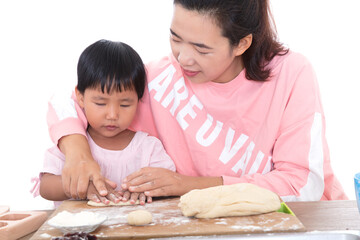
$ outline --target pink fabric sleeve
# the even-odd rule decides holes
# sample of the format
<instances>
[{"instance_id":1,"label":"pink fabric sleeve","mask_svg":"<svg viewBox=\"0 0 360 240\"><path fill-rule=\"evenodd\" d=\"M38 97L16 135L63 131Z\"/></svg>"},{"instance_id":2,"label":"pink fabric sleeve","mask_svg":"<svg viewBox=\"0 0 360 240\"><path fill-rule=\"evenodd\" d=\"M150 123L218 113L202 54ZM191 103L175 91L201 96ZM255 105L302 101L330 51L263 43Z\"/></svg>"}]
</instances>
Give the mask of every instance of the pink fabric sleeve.
<instances>
[{"instance_id":1,"label":"pink fabric sleeve","mask_svg":"<svg viewBox=\"0 0 360 240\"><path fill-rule=\"evenodd\" d=\"M329 194L324 198L331 199L346 199L346 195L340 196L331 196L331 192L324 193L325 184L333 185L334 178L325 178L331 170L329 166L329 153L324 134L325 130L325 125L318 86L315 75L310 64L304 64L303 68L298 72L297 77L291 90L291 93L284 110L278 136L273 148L272 165L272 171L265 174L257 173L249 175L245 175L239 178L226 176L223 176L224 184L231 184L243 182L253 183L271 190L279 194L285 201L312 200L317 200L324 199L323 194Z\"/></svg>"},{"instance_id":2,"label":"pink fabric sleeve","mask_svg":"<svg viewBox=\"0 0 360 240\"><path fill-rule=\"evenodd\" d=\"M87 120L84 113L78 104L74 91L71 95L56 95L49 101L48 105L47 120L48 128L51 140L57 145L60 138L67 135L76 134L80 134L86 136Z\"/></svg>"}]
</instances>

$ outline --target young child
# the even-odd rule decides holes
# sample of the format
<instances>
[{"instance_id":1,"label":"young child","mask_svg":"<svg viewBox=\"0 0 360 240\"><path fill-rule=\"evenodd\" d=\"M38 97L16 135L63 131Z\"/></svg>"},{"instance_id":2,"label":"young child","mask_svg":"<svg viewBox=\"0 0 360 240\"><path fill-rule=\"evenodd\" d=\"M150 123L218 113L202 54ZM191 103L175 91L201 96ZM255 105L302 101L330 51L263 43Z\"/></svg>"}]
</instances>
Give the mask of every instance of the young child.
<instances>
[{"instance_id":1,"label":"young child","mask_svg":"<svg viewBox=\"0 0 360 240\"><path fill-rule=\"evenodd\" d=\"M87 133L87 138L92 153L99 166L104 177L117 184L116 190L120 190L122 180L131 173L148 166L166 168L175 172L175 165L165 151L160 140L141 131L135 132L128 128L136 114L138 102L142 97L145 89L146 73L143 62L138 54L127 44L105 40L100 40L86 48L80 57L78 64L78 83L75 89L75 96L84 114L81 118L86 118L88 122ZM69 199L63 189L61 174L65 162L65 158L56 145L46 151L43 170L40 175L40 195L47 200L59 201ZM107 188L111 193L106 197L101 197L90 182L87 193L87 199L98 202L109 203L109 199L119 201L123 193L112 190L114 186ZM141 204L145 204L145 195L141 194L131 195L132 202L139 198ZM146 200L151 203L151 197Z\"/></svg>"}]
</instances>

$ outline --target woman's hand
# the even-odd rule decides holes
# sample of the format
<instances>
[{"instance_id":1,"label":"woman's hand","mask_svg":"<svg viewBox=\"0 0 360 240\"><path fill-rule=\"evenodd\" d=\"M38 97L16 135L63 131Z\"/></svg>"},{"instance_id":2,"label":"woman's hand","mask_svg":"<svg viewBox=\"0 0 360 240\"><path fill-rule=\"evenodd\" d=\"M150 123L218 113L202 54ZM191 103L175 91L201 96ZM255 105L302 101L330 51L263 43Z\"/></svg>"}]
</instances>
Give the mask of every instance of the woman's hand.
<instances>
[{"instance_id":1,"label":"woman's hand","mask_svg":"<svg viewBox=\"0 0 360 240\"><path fill-rule=\"evenodd\" d=\"M91 181L87 190L87 199L99 203L101 202L107 205L108 204L111 202L118 203L122 199L121 194L117 191L111 185L106 183L106 186L108 193L106 196L101 196L96 189L94 184Z\"/></svg>"},{"instance_id":2,"label":"woman's hand","mask_svg":"<svg viewBox=\"0 0 360 240\"><path fill-rule=\"evenodd\" d=\"M131 174L123 180L122 188L131 192L139 193L143 191L146 196L154 197L155 196L175 196L182 195L186 190L183 188L185 187L182 177L186 177L179 174L164 168L159 168L145 167L136 172Z\"/></svg>"},{"instance_id":3,"label":"woman's hand","mask_svg":"<svg viewBox=\"0 0 360 240\"><path fill-rule=\"evenodd\" d=\"M127 190L131 192L135 192L139 193L143 191L146 196L154 197L165 196L180 196L195 188L200 189L213 186L221 185L223 184L222 177L194 177L182 175L178 173L163 168L159 168L145 167L134 173L125 178L122 185L123 190Z\"/></svg>"},{"instance_id":4,"label":"woman's hand","mask_svg":"<svg viewBox=\"0 0 360 240\"><path fill-rule=\"evenodd\" d=\"M87 196L87 189L91 180L97 190L101 196L109 195L105 184L105 180L101 173L100 168L93 158L86 137L78 134L74 134L63 137L59 140L59 147L61 151L65 154L66 159L64 167L62 173L62 177L63 189L66 195L75 199L85 199ZM114 184L109 181L110 185L114 185Z\"/></svg>"}]
</instances>

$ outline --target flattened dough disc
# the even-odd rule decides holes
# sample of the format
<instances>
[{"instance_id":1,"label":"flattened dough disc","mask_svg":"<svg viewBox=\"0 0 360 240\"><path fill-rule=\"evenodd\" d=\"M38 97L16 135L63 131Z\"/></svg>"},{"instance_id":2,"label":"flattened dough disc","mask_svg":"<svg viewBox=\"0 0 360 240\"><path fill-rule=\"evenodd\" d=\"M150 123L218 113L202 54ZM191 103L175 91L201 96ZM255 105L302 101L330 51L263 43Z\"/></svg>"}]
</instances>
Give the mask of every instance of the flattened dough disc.
<instances>
[{"instance_id":1,"label":"flattened dough disc","mask_svg":"<svg viewBox=\"0 0 360 240\"><path fill-rule=\"evenodd\" d=\"M130 201L125 202L121 201L119 203L115 203L110 201L111 202L107 205L101 202L102 203L98 203L90 200L90 201L87 202L88 205L98 207L115 206L124 206L135 205L139 205L140 203L140 201L138 200L133 204L130 203Z\"/></svg>"}]
</instances>

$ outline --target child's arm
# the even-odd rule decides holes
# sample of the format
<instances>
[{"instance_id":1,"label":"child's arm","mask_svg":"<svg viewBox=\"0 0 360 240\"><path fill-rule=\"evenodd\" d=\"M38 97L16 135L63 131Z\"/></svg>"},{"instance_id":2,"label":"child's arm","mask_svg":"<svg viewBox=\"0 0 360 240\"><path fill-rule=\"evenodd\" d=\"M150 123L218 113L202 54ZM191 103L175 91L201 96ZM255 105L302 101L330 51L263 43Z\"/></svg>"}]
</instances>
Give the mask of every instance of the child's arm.
<instances>
[{"instance_id":1,"label":"child's arm","mask_svg":"<svg viewBox=\"0 0 360 240\"><path fill-rule=\"evenodd\" d=\"M61 175L56 175L48 173L44 173L41 178L40 185L40 195L44 198L48 200L57 201L61 201L69 199L63 190L62 177ZM109 193L107 196L103 197L98 193L93 183L91 181L87 192L87 199L97 202L102 202L107 204L111 201L116 202L120 202L121 196L110 184L106 183L106 187Z\"/></svg>"},{"instance_id":2,"label":"child's arm","mask_svg":"<svg viewBox=\"0 0 360 240\"><path fill-rule=\"evenodd\" d=\"M40 195L44 198L48 200L57 201L62 201L70 198L66 196L66 195L63 189L62 184L61 176L47 173L44 173L41 178L40 187Z\"/></svg>"}]
</instances>

